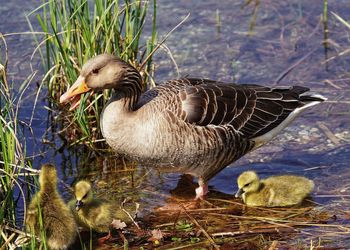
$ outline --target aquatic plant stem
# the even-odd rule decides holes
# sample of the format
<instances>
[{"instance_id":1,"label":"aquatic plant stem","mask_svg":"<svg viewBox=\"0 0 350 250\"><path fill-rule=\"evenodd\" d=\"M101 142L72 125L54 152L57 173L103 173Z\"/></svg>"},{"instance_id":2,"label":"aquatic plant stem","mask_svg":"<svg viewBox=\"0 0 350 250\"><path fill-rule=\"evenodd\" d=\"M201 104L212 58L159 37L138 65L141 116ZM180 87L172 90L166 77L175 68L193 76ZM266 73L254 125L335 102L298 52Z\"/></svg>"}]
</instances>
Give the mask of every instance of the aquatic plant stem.
<instances>
[{"instance_id":1,"label":"aquatic plant stem","mask_svg":"<svg viewBox=\"0 0 350 250\"><path fill-rule=\"evenodd\" d=\"M207 238L211 244L215 249L219 250L220 248L215 242L213 239L205 229L200 225L196 219L189 214L184 206L180 203L180 204L182 208L185 213L189 218L203 233Z\"/></svg>"}]
</instances>

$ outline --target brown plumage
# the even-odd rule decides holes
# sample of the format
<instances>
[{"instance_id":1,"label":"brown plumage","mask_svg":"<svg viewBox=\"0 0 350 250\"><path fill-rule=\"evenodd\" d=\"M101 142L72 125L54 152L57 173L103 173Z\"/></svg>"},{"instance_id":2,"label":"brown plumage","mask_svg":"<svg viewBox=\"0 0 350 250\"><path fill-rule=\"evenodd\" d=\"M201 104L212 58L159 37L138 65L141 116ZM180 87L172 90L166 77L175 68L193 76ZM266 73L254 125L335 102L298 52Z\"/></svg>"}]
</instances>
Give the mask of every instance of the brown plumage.
<instances>
[{"instance_id":1,"label":"brown plumage","mask_svg":"<svg viewBox=\"0 0 350 250\"><path fill-rule=\"evenodd\" d=\"M131 159L169 169L174 172L188 173L198 177L200 187L196 190L197 198L203 196L207 191L207 181L228 165L253 149L259 147L273 138L276 134L290 123L303 109L326 100L322 97L303 95L309 88L294 86L290 88L272 88L255 85L240 85L209 80L185 78L166 82L157 86L141 95L142 81L139 72L129 64L111 55L103 54L88 61L84 66L77 80L60 99L61 104L73 100L71 110L79 104L81 94L90 90L114 89L115 93L106 106L101 117L101 127L103 135L114 151Z\"/></svg>"},{"instance_id":2,"label":"brown plumage","mask_svg":"<svg viewBox=\"0 0 350 250\"><path fill-rule=\"evenodd\" d=\"M290 206L300 204L303 200L306 197L310 194L314 187L314 182L302 176L289 175L273 176L266 179L260 180L257 174L253 171L245 171L238 177L237 181L239 189L236 194L236 198L242 196L244 203L250 206L277 207Z\"/></svg>"},{"instance_id":3,"label":"brown plumage","mask_svg":"<svg viewBox=\"0 0 350 250\"><path fill-rule=\"evenodd\" d=\"M77 234L77 227L75 221L71 212L67 205L64 202L58 192L57 187L57 174L55 166L48 164L42 166L39 178L40 186L40 190L33 198L27 210L26 223L27 229L32 233L39 237L40 237L40 216L39 212L40 210L45 235L49 249L67 249L74 241Z\"/></svg>"}]
</instances>

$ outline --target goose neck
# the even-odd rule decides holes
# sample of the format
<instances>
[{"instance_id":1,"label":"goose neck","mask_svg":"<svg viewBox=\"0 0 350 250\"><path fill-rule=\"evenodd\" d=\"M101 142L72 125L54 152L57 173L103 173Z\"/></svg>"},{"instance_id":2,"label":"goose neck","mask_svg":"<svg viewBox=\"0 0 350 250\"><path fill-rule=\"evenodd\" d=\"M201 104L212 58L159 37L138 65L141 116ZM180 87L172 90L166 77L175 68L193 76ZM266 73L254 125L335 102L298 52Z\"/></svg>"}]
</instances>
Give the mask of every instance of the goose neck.
<instances>
[{"instance_id":1,"label":"goose neck","mask_svg":"<svg viewBox=\"0 0 350 250\"><path fill-rule=\"evenodd\" d=\"M114 89L114 99L118 99L122 101L123 102L126 109L130 111L135 110L136 105L141 95L142 91L142 79L138 71L131 67L127 69L126 74L123 80L119 82L117 86Z\"/></svg>"}]
</instances>

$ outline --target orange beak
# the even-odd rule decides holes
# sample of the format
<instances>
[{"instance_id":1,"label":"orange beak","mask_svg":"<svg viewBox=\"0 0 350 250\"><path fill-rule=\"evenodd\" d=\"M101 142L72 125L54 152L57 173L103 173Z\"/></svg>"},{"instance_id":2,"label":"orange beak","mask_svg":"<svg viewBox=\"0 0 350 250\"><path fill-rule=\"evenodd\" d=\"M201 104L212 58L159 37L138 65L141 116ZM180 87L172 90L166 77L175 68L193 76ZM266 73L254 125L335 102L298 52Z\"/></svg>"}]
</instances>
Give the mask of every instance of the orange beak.
<instances>
[{"instance_id":1,"label":"orange beak","mask_svg":"<svg viewBox=\"0 0 350 250\"><path fill-rule=\"evenodd\" d=\"M79 106L81 99L81 95L91 90L86 84L85 82L85 78L81 76L79 76L77 80L75 82L60 98L60 103L64 104L71 101L72 103L70 109L69 108L70 111L75 109L75 108Z\"/></svg>"}]
</instances>

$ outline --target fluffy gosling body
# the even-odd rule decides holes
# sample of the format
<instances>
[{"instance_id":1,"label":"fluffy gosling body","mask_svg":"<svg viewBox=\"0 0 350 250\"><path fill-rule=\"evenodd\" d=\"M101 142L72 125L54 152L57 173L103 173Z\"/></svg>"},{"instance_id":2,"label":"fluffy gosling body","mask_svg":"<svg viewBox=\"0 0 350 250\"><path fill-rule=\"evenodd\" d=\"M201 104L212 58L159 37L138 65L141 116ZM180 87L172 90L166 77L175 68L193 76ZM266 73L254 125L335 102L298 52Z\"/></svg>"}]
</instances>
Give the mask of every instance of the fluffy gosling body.
<instances>
[{"instance_id":1,"label":"fluffy gosling body","mask_svg":"<svg viewBox=\"0 0 350 250\"><path fill-rule=\"evenodd\" d=\"M249 206L276 207L290 206L300 204L303 200L306 197L310 194L314 187L314 182L304 177L300 176L289 175L273 176L266 179L260 180L257 174L253 171L245 171L238 177L237 181L239 189L236 194L236 198L242 196L244 203Z\"/></svg>"},{"instance_id":2,"label":"fluffy gosling body","mask_svg":"<svg viewBox=\"0 0 350 250\"><path fill-rule=\"evenodd\" d=\"M111 223L112 223L113 219L118 219L122 221L127 223L131 221L130 217L119 207L103 199L94 198L91 185L88 181L80 181L75 185L74 192L75 196L75 200L70 201L69 205L74 215L79 226L101 233L109 232Z\"/></svg>"},{"instance_id":3,"label":"fluffy gosling body","mask_svg":"<svg viewBox=\"0 0 350 250\"><path fill-rule=\"evenodd\" d=\"M61 197L57 189L57 174L55 166L50 164L46 164L42 166L39 178L40 188L39 192L35 194L27 210L26 223L27 229L28 229L37 236L40 237L40 216L39 211L41 211L42 221L45 232L48 247L53 250L66 249L73 243L77 234L77 226L72 213Z\"/></svg>"}]
</instances>

